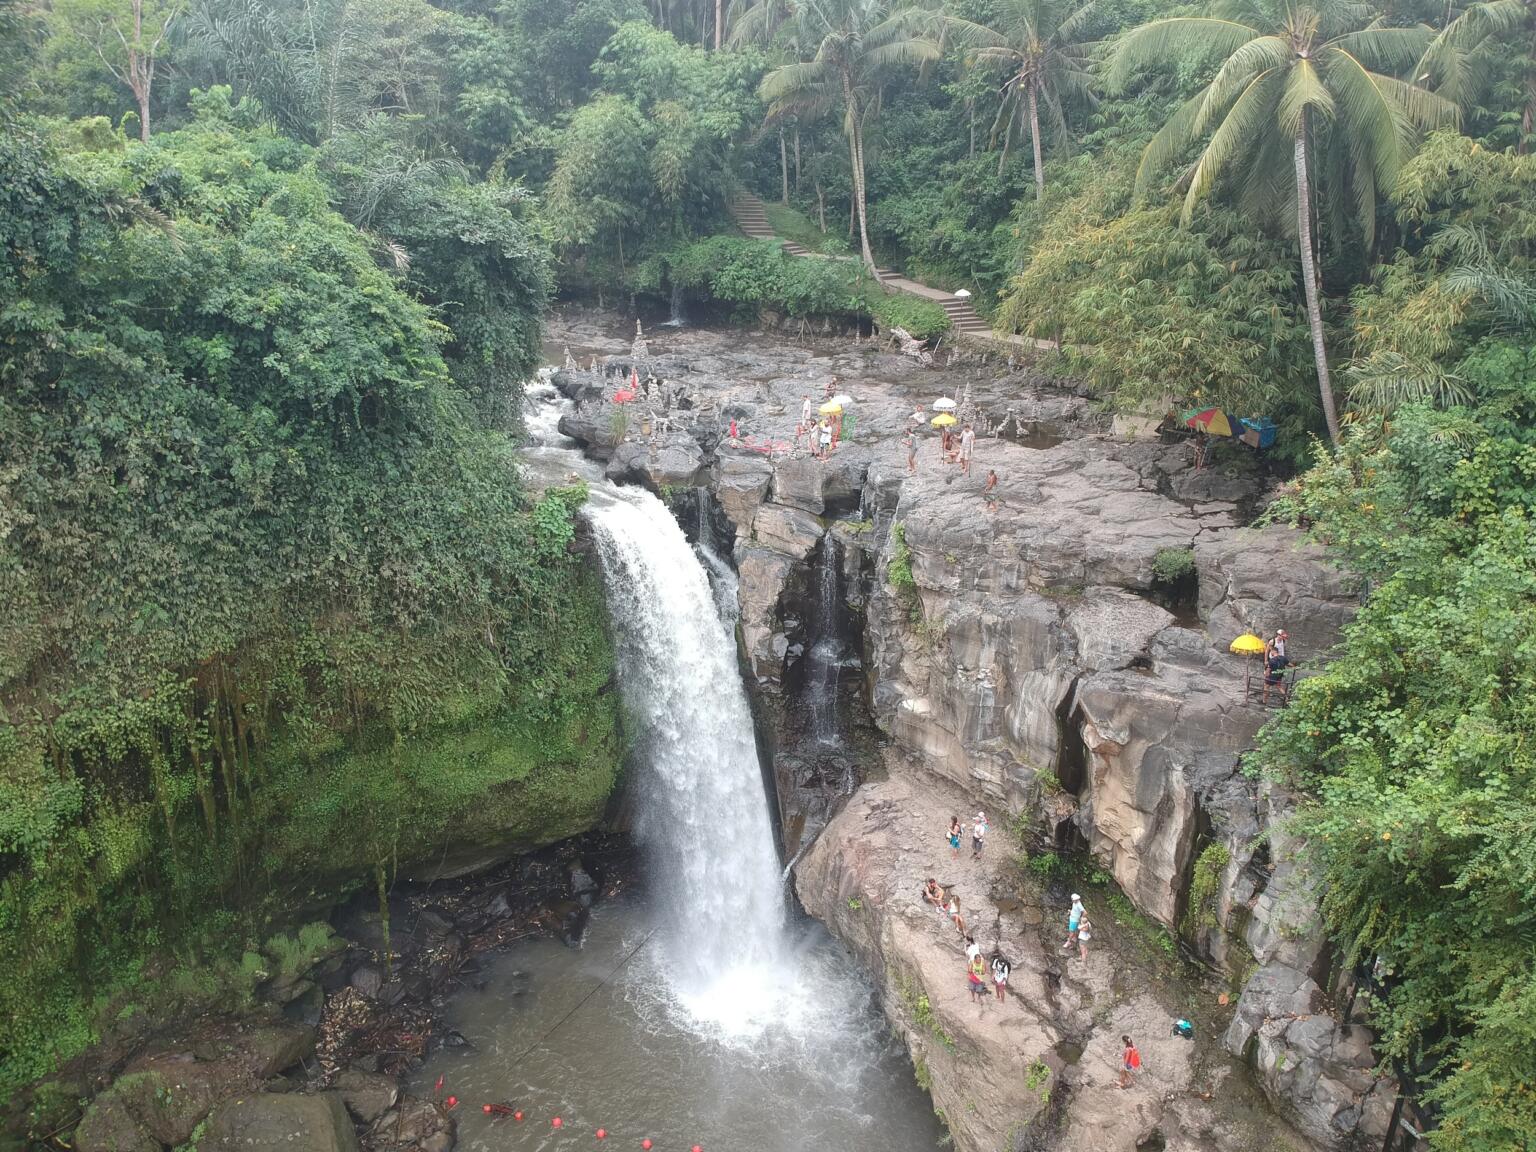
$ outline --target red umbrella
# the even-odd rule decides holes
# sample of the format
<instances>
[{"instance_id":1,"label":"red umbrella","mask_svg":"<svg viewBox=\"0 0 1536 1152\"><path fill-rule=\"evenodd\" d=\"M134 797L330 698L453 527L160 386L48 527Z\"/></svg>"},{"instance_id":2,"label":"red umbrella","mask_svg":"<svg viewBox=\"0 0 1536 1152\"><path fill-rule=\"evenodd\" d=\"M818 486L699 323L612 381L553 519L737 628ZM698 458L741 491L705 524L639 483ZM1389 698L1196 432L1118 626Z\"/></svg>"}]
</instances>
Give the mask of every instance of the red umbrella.
<instances>
[{"instance_id":1,"label":"red umbrella","mask_svg":"<svg viewBox=\"0 0 1536 1152\"><path fill-rule=\"evenodd\" d=\"M1182 420L1189 427L1202 429L1212 435L1228 437L1234 435L1230 420L1221 409L1213 407L1184 413Z\"/></svg>"},{"instance_id":2,"label":"red umbrella","mask_svg":"<svg viewBox=\"0 0 1536 1152\"><path fill-rule=\"evenodd\" d=\"M639 393L639 383L636 369L632 369L632 374L628 389L616 391L613 398L615 403L623 404L635 399Z\"/></svg>"}]
</instances>

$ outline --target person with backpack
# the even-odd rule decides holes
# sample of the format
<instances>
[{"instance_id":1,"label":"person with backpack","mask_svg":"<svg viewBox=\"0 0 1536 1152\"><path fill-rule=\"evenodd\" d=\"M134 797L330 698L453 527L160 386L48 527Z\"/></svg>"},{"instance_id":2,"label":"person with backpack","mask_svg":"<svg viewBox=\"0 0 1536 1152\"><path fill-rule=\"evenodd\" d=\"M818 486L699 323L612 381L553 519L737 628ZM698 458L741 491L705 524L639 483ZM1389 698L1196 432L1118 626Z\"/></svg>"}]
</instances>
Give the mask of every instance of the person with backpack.
<instances>
[{"instance_id":1,"label":"person with backpack","mask_svg":"<svg viewBox=\"0 0 1536 1152\"><path fill-rule=\"evenodd\" d=\"M1136 1075L1141 1071L1141 1060L1139 1052L1133 1043L1131 1037L1123 1034L1122 1039L1123 1048L1122 1059L1122 1066L1119 1079L1119 1087L1126 1090L1132 1086Z\"/></svg>"},{"instance_id":2,"label":"person with backpack","mask_svg":"<svg viewBox=\"0 0 1536 1152\"><path fill-rule=\"evenodd\" d=\"M1011 964L998 952L994 952L991 961L991 970L997 999L1000 1003L1006 1001L1006 986L1011 970Z\"/></svg>"}]
</instances>

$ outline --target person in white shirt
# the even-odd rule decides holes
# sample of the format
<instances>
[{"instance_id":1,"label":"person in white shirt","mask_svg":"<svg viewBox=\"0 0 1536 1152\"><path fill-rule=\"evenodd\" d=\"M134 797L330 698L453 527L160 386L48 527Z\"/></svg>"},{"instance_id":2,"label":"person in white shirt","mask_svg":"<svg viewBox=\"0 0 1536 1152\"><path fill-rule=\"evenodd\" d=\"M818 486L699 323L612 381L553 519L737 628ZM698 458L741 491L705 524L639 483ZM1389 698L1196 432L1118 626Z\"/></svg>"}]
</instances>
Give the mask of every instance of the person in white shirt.
<instances>
[{"instance_id":1,"label":"person in white shirt","mask_svg":"<svg viewBox=\"0 0 1536 1152\"><path fill-rule=\"evenodd\" d=\"M1070 950L1075 942L1080 924L1085 914L1085 910L1079 894L1073 893L1071 897L1072 904L1069 914L1069 934L1062 947L1063 950Z\"/></svg>"},{"instance_id":2,"label":"person in white shirt","mask_svg":"<svg viewBox=\"0 0 1536 1152\"><path fill-rule=\"evenodd\" d=\"M987 823L984 813L978 812L972 825L972 836L973 860L980 858L984 845L984 840L987 830Z\"/></svg>"}]
</instances>

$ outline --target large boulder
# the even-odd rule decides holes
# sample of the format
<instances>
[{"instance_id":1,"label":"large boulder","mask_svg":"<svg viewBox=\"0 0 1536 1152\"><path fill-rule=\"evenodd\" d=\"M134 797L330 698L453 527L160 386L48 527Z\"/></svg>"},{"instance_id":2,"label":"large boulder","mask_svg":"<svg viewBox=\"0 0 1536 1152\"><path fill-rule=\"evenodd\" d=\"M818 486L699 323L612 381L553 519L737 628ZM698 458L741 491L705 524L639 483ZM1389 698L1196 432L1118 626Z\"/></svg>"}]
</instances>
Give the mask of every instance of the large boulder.
<instances>
[{"instance_id":1,"label":"large boulder","mask_svg":"<svg viewBox=\"0 0 1536 1152\"><path fill-rule=\"evenodd\" d=\"M260 1085L314 1051L315 1029L283 1021L253 1023L217 1022L172 1043L161 1044L133 1059L110 1088L91 1103L77 1131L76 1146L86 1152L113 1152L120 1144L136 1149L128 1133L138 1133L166 1145L183 1145L218 1102L238 1094L257 1091Z\"/></svg>"},{"instance_id":2,"label":"large boulder","mask_svg":"<svg viewBox=\"0 0 1536 1152\"><path fill-rule=\"evenodd\" d=\"M764 457L755 455L727 455L722 453L715 463L711 480L714 492L723 510L734 526L739 537L749 533L758 508L766 495L773 476L773 466Z\"/></svg>"},{"instance_id":3,"label":"large boulder","mask_svg":"<svg viewBox=\"0 0 1536 1152\"><path fill-rule=\"evenodd\" d=\"M604 474L616 482L642 483L658 494L672 488L692 488L698 484L704 465L704 454L698 442L689 434L682 432L667 432L648 440L626 440L615 445Z\"/></svg>"},{"instance_id":4,"label":"large boulder","mask_svg":"<svg viewBox=\"0 0 1536 1152\"><path fill-rule=\"evenodd\" d=\"M1295 529L1271 525L1263 529L1236 529L1202 536L1195 547L1199 584L1200 613L1215 646L1223 649L1238 635L1250 631L1267 637L1283 626L1289 635L1288 653L1293 660L1322 656L1331 648L1358 605L1359 580L1335 564L1321 548Z\"/></svg>"},{"instance_id":5,"label":"large boulder","mask_svg":"<svg viewBox=\"0 0 1536 1152\"><path fill-rule=\"evenodd\" d=\"M249 1095L226 1101L217 1108L209 1118L205 1134L199 1141L199 1148L214 1152L224 1148L258 1152L360 1152L360 1145L341 1097L333 1093L314 1095L283 1093Z\"/></svg>"},{"instance_id":6,"label":"large boulder","mask_svg":"<svg viewBox=\"0 0 1536 1152\"><path fill-rule=\"evenodd\" d=\"M823 525L817 517L803 511L773 503L763 503L758 509L753 521L753 536L758 544L781 553L797 561L803 561L815 548L824 533Z\"/></svg>"}]
</instances>

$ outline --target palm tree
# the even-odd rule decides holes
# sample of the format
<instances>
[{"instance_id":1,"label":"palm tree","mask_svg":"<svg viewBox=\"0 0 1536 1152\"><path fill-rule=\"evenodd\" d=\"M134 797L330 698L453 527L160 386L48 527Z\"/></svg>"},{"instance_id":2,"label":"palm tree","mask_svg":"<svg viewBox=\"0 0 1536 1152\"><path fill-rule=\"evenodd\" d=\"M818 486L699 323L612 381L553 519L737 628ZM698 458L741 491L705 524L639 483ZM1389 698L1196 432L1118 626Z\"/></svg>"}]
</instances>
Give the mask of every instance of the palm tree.
<instances>
[{"instance_id":1,"label":"palm tree","mask_svg":"<svg viewBox=\"0 0 1536 1152\"><path fill-rule=\"evenodd\" d=\"M999 161L999 174L1005 164L1016 126L1022 128L1026 120L1032 143L1037 202L1043 195L1044 181L1039 107L1044 103L1051 115L1058 140L1068 136L1065 106L1074 101L1092 101L1090 46L1080 40L1091 19L1096 0L1003 0L995 28L966 23L962 34L970 43L982 45L975 55L978 61L1003 65L1009 74L1002 87L1003 99L995 126L1004 125L1003 149Z\"/></svg>"},{"instance_id":2,"label":"palm tree","mask_svg":"<svg viewBox=\"0 0 1536 1152\"><path fill-rule=\"evenodd\" d=\"M770 39L786 24L794 40L812 54L810 59L778 66L764 78L758 94L769 103L768 121L792 115L809 118L839 107L843 113L843 128L849 144L853 188L863 260L873 272L875 264L868 238L865 174L865 128L879 108L881 85L896 71L939 58L941 50L936 34L942 26L942 16L922 8L900 6L895 0L815 0L791 6L771 0L747 10L732 30L732 40Z\"/></svg>"},{"instance_id":3,"label":"palm tree","mask_svg":"<svg viewBox=\"0 0 1536 1152\"><path fill-rule=\"evenodd\" d=\"M1328 191L1341 197L1347 187L1369 248L1373 244L1377 198L1389 194L1423 130L1457 122L1457 107L1442 97L1372 69L1406 70L1418 61L1435 34L1430 28L1358 27L1368 15L1351 0L1220 0L1209 16L1162 19L1132 30L1117 46L1109 70L1109 84L1121 88L1136 71L1184 55L1215 53L1223 58L1212 82L1178 109L1147 146L1138 175L1138 190L1191 143L1211 134L1194 165L1185 172L1184 220L1223 177L1249 210L1283 216L1293 209L1301 257L1303 284L1322 405L1330 436L1337 443L1339 430L1322 324L1314 223L1317 173L1326 172L1342 186Z\"/></svg>"},{"instance_id":4,"label":"palm tree","mask_svg":"<svg viewBox=\"0 0 1536 1152\"><path fill-rule=\"evenodd\" d=\"M1473 5L1446 26L1430 45L1415 72L1419 83L1426 83L1436 91L1466 107L1471 104L1484 78L1476 50L1491 41L1497 43L1523 36L1526 73L1523 79L1524 96L1517 150L1522 155L1528 153L1536 128L1536 0L1488 0Z\"/></svg>"}]
</instances>

